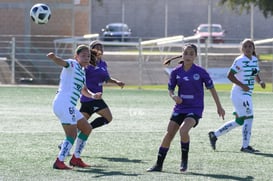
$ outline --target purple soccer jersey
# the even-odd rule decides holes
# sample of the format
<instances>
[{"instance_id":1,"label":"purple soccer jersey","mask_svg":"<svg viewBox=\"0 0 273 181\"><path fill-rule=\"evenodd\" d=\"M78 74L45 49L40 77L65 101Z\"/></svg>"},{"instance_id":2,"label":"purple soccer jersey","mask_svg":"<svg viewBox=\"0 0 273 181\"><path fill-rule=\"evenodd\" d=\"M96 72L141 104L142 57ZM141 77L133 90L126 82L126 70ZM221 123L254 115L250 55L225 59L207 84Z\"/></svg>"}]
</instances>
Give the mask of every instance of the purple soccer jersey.
<instances>
[{"instance_id":1,"label":"purple soccer jersey","mask_svg":"<svg viewBox=\"0 0 273 181\"><path fill-rule=\"evenodd\" d=\"M94 66L90 65L85 69L86 77L86 85L88 89L89 90L94 93L101 92L103 92L103 86L104 82L108 81L110 77L107 69L107 65L105 61L101 60L102 61L98 62L97 66ZM89 98L83 95L82 94L80 101L83 102L88 102L94 100L91 98Z\"/></svg>"},{"instance_id":2,"label":"purple soccer jersey","mask_svg":"<svg viewBox=\"0 0 273 181\"><path fill-rule=\"evenodd\" d=\"M174 91L176 86L178 87L178 96L182 98L183 101L182 104L176 104L174 107L173 112L178 113L193 113L201 117L204 109L204 84L207 89L213 88L214 86L213 82L210 76L207 72L206 70L201 67L194 64L192 66L188 71L184 71L183 66L183 64L174 68L171 73L168 85L168 89Z\"/></svg>"}]
</instances>

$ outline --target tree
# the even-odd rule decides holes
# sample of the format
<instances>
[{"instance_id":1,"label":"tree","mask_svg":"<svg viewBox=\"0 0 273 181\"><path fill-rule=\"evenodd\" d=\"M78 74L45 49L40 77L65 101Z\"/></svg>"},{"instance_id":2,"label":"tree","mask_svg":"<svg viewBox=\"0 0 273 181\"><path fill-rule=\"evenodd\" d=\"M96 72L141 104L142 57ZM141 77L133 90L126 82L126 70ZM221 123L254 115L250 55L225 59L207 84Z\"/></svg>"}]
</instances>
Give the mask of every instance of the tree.
<instances>
[{"instance_id":1,"label":"tree","mask_svg":"<svg viewBox=\"0 0 273 181\"><path fill-rule=\"evenodd\" d=\"M252 2L254 6L258 6L261 11L262 11L265 18L266 18L269 16L273 16L273 0L220 0L220 5L222 5L226 4L233 10L239 10L239 12L243 12L241 11L246 10L248 13L250 10Z\"/></svg>"},{"instance_id":2,"label":"tree","mask_svg":"<svg viewBox=\"0 0 273 181\"><path fill-rule=\"evenodd\" d=\"M103 4L103 0L97 0L97 1L101 7Z\"/></svg>"}]
</instances>

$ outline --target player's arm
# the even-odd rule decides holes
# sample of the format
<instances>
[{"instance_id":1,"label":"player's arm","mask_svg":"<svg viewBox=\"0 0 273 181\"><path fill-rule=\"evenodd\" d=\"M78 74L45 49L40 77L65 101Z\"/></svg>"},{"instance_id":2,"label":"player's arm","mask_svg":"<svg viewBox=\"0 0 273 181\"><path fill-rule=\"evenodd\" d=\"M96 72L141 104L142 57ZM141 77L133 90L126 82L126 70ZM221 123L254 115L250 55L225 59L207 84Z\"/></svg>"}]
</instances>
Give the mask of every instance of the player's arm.
<instances>
[{"instance_id":1,"label":"player's arm","mask_svg":"<svg viewBox=\"0 0 273 181\"><path fill-rule=\"evenodd\" d=\"M174 90L169 89L169 95L176 103L177 104L181 104L183 102L182 98L181 98L178 96L174 94Z\"/></svg>"},{"instance_id":2,"label":"player's arm","mask_svg":"<svg viewBox=\"0 0 273 181\"><path fill-rule=\"evenodd\" d=\"M94 99L101 99L102 97L102 93L101 92L95 93L94 93L89 90L88 90L86 86L84 86L81 92L81 94L85 96L86 97Z\"/></svg>"},{"instance_id":3,"label":"player's arm","mask_svg":"<svg viewBox=\"0 0 273 181\"><path fill-rule=\"evenodd\" d=\"M230 70L227 76L228 79L233 83L239 86L245 91L249 91L251 89L246 85L245 85L241 82L235 77L235 72L234 72L231 70Z\"/></svg>"},{"instance_id":4,"label":"player's arm","mask_svg":"<svg viewBox=\"0 0 273 181\"><path fill-rule=\"evenodd\" d=\"M256 82L259 83L262 88L265 89L266 85L265 82L262 81L258 73L255 77Z\"/></svg>"},{"instance_id":5,"label":"player's arm","mask_svg":"<svg viewBox=\"0 0 273 181\"><path fill-rule=\"evenodd\" d=\"M215 88L214 87L209 89L214 100L217 107L217 111L219 116L222 117L222 118L224 121L225 111L222 106L220 102L220 100Z\"/></svg>"},{"instance_id":6,"label":"player's arm","mask_svg":"<svg viewBox=\"0 0 273 181\"><path fill-rule=\"evenodd\" d=\"M64 60L61 58L57 56L52 52L51 52L47 54L47 57L57 64L58 65L62 66L63 67L67 67L68 65L68 63Z\"/></svg>"},{"instance_id":7,"label":"player's arm","mask_svg":"<svg viewBox=\"0 0 273 181\"><path fill-rule=\"evenodd\" d=\"M118 80L111 77L107 80L107 82L114 83L116 84L122 88L124 87L125 83L123 83L123 82Z\"/></svg>"}]
</instances>

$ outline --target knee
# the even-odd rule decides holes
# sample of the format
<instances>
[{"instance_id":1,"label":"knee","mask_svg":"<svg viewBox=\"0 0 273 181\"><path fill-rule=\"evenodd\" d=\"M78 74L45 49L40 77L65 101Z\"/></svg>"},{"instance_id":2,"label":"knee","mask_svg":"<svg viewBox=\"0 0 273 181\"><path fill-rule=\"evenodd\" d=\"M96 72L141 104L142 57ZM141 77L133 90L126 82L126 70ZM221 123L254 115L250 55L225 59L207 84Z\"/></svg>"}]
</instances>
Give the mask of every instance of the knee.
<instances>
[{"instance_id":1,"label":"knee","mask_svg":"<svg viewBox=\"0 0 273 181\"><path fill-rule=\"evenodd\" d=\"M188 139L189 135L190 128L186 127L185 129L185 127L181 127L180 130L180 135L181 139Z\"/></svg>"},{"instance_id":2,"label":"knee","mask_svg":"<svg viewBox=\"0 0 273 181\"><path fill-rule=\"evenodd\" d=\"M113 118L112 115L107 119L108 123L110 123L111 122Z\"/></svg>"},{"instance_id":3,"label":"knee","mask_svg":"<svg viewBox=\"0 0 273 181\"><path fill-rule=\"evenodd\" d=\"M111 122L113 118L112 115L113 114L110 114L104 117L107 121L109 124Z\"/></svg>"},{"instance_id":4,"label":"knee","mask_svg":"<svg viewBox=\"0 0 273 181\"><path fill-rule=\"evenodd\" d=\"M168 132L167 132L165 136L165 138L166 138L170 141L174 138L175 134L176 133Z\"/></svg>"},{"instance_id":5,"label":"knee","mask_svg":"<svg viewBox=\"0 0 273 181\"><path fill-rule=\"evenodd\" d=\"M86 135L89 135L92 131L92 127L89 123L87 126L86 124L86 127L80 131Z\"/></svg>"},{"instance_id":6,"label":"knee","mask_svg":"<svg viewBox=\"0 0 273 181\"><path fill-rule=\"evenodd\" d=\"M189 137L189 133L184 131L181 131L180 129L180 136L182 140L190 138Z\"/></svg>"},{"instance_id":7,"label":"knee","mask_svg":"<svg viewBox=\"0 0 273 181\"><path fill-rule=\"evenodd\" d=\"M82 124L78 124L78 130L82 132L83 134L88 135L91 133L92 129L92 127L87 121L83 121L83 122L80 123Z\"/></svg>"}]
</instances>

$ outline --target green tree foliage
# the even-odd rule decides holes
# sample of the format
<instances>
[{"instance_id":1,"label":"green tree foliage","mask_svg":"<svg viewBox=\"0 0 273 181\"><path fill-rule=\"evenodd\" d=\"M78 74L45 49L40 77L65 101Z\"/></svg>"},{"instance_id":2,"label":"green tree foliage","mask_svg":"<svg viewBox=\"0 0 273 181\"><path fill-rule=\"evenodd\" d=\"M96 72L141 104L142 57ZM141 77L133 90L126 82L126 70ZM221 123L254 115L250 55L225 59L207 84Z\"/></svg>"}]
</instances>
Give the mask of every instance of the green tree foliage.
<instances>
[{"instance_id":1,"label":"green tree foliage","mask_svg":"<svg viewBox=\"0 0 273 181\"><path fill-rule=\"evenodd\" d=\"M237 11L241 12L244 10L246 10L248 12L249 12L251 7L251 4L252 2L255 7L257 6L263 13L264 17L273 16L273 0L221 0L220 3L222 5L226 4L227 5L233 10L237 10Z\"/></svg>"},{"instance_id":2,"label":"green tree foliage","mask_svg":"<svg viewBox=\"0 0 273 181\"><path fill-rule=\"evenodd\" d=\"M101 7L103 4L103 0L97 0L97 1Z\"/></svg>"}]
</instances>

